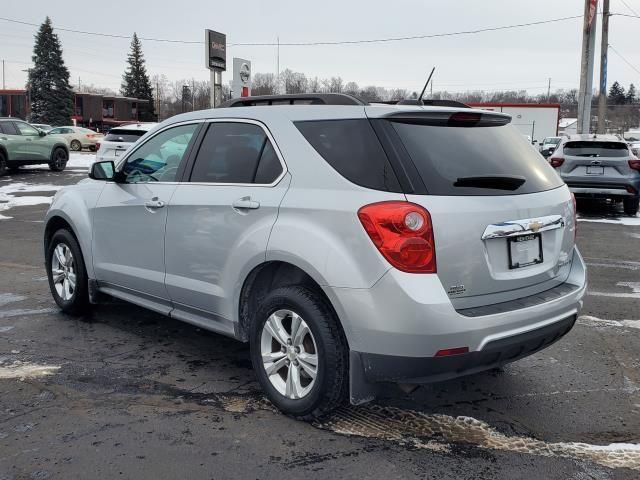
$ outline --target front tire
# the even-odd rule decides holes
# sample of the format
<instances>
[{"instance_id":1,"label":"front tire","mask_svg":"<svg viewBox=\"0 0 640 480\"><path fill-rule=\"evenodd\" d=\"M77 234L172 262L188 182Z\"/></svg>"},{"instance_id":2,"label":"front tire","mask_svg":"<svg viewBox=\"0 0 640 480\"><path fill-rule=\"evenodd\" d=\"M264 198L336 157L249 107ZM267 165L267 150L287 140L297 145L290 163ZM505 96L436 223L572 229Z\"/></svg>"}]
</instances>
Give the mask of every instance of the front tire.
<instances>
[{"instance_id":1,"label":"front tire","mask_svg":"<svg viewBox=\"0 0 640 480\"><path fill-rule=\"evenodd\" d=\"M624 210L625 214L632 216L636 216L638 212L640 204L640 198L624 198L623 201Z\"/></svg>"},{"instance_id":2,"label":"front tire","mask_svg":"<svg viewBox=\"0 0 640 480\"><path fill-rule=\"evenodd\" d=\"M8 167L7 166L7 161L5 156L4 153L0 152L0 177L4 175L6 172Z\"/></svg>"},{"instance_id":3,"label":"front tire","mask_svg":"<svg viewBox=\"0 0 640 480\"><path fill-rule=\"evenodd\" d=\"M302 286L291 286L276 289L266 296L252 319L250 344L252 362L261 386L272 403L284 413L302 420L311 420L329 412L344 402L348 393L348 346L336 316L320 295Z\"/></svg>"},{"instance_id":4,"label":"front tire","mask_svg":"<svg viewBox=\"0 0 640 480\"><path fill-rule=\"evenodd\" d=\"M69 314L76 315L84 313L89 306L88 285L88 279L85 266L79 244L71 232L65 229L60 229L54 233L48 243L45 259L46 270L50 288L53 298L62 311Z\"/></svg>"},{"instance_id":5,"label":"front tire","mask_svg":"<svg viewBox=\"0 0 640 480\"><path fill-rule=\"evenodd\" d=\"M57 172L61 172L65 169L68 159L68 155L67 151L63 148L58 147L53 151L51 161L49 165L50 170Z\"/></svg>"}]
</instances>

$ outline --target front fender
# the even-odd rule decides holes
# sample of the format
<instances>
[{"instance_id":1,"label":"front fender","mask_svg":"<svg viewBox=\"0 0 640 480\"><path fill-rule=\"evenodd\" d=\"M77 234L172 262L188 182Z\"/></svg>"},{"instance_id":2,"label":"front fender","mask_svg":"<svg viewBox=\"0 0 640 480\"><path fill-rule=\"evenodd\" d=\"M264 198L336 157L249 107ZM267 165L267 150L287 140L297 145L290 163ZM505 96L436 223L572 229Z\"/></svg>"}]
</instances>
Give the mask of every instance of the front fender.
<instances>
[{"instance_id":1,"label":"front fender","mask_svg":"<svg viewBox=\"0 0 640 480\"><path fill-rule=\"evenodd\" d=\"M61 219L70 225L72 230L80 245L82 252L88 276L91 279L95 278L93 269L92 252L91 248L93 231L92 226L92 213L104 186L104 182L93 181L89 180L76 185L64 188L55 195L45 217L45 235L51 234L49 226L57 219ZM48 238L45 238L45 245Z\"/></svg>"}]
</instances>

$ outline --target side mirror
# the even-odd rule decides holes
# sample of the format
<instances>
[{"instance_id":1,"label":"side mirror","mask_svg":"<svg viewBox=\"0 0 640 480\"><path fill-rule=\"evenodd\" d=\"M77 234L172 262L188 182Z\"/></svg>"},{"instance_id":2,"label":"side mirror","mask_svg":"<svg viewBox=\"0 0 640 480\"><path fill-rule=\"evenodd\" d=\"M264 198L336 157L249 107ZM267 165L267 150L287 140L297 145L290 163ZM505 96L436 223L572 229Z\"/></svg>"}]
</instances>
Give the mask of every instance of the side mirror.
<instances>
[{"instance_id":1,"label":"side mirror","mask_svg":"<svg viewBox=\"0 0 640 480\"><path fill-rule=\"evenodd\" d=\"M42 130L38 130L40 138L41 137L43 137L47 135L47 133L46 132Z\"/></svg>"},{"instance_id":2,"label":"side mirror","mask_svg":"<svg viewBox=\"0 0 640 480\"><path fill-rule=\"evenodd\" d=\"M113 181L115 177L115 166L113 161L104 161L100 162L97 162L92 165L89 174L89 178L96 180Z\"/></svg>"}]
</instances>

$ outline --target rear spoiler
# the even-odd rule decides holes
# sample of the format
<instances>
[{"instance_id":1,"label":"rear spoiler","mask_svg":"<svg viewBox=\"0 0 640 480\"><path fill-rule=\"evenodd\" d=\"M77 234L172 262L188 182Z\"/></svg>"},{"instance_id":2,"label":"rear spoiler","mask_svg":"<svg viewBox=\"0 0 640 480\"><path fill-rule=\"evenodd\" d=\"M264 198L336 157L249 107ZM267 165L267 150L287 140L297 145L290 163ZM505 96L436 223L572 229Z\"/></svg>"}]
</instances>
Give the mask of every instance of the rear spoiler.
<instances>
[{"instance_id":1,"label":"rear spoiler","mask_svg":"<svg viewBox=\"0 0 640 480\"><path fill-rule=\"evenodd\" d=\"M395 122L421 125L459 127L479 127L500 126L505 125L511 122L511 116L507 114L469 109L465 111L423 111L401 112L395 112L385 116L386 119Z\"/></svg>"}]
</instances>

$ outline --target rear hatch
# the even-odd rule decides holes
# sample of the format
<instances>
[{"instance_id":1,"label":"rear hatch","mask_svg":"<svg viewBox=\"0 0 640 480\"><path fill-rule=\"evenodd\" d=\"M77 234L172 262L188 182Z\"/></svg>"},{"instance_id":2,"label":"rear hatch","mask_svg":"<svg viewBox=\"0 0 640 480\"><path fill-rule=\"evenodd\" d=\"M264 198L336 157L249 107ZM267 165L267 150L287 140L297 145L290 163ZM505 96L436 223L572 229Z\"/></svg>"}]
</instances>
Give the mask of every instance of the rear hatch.
<instances>
[{"instance_id":1,"label":"rear hatch","mask_svg":"<svg viewBox=\"0 0 640 480\"><path fill-rule=\"evenodd\" d=\"M627 144L623 142L609 141L580 141L569 141L563 146L562 151L553 156L563 160L558 170L562 177L569 186L582 187L589 187L590 185L625 184L632 172L627 161L631 158Z\"/></svg>"},{"instance_id":2,"label":"rear hatch","mask_svg":"<svg viewBox=\"0 0 640 480\"><path fill-rule=\"evenodd\" d=\"M574 240L574 210L571 195L555 171L519 131L509 124L510 117L500 114L460 111L426 111L420 112L397 112L373 121L388 140L402 160L413 191L406 195L408 200L424 207L429 211L433 222L438 276L456 308L466 308L503 302L539 293L565 281L568 275Z\"/></svg>"},{"instance_id":3,"label":"rear hatch","mask_svg":"<svg viewBox=\"0 0 640 480\"><path fill-rule=\"evenodd\" d=\"M110 131L101 142L100 148L98 154L99 160L113 160L122 156L130 146L146 133L146 130L138 129L129 129L121 127L110 129Z\"/></svg>"}]
</instances>

